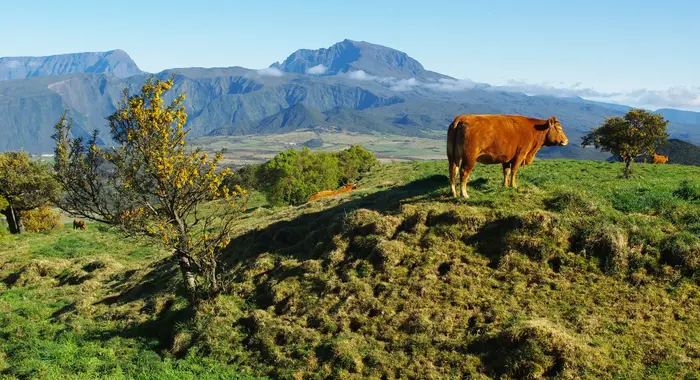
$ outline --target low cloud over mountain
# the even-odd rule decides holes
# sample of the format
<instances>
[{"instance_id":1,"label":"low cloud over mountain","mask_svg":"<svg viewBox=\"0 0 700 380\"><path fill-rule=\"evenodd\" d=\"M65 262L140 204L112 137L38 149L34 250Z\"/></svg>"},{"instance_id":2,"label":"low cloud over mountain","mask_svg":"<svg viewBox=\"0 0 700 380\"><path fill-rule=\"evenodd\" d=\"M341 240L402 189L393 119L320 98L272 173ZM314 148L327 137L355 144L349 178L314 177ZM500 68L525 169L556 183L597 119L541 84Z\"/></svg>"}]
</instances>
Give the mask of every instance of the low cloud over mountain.
<instances>
[{"instance_id":1,"label":"low cloud over mountain","mask_svg":"<svg viewBox=\"0 0 700 380\"><path fill-rule=\"evenodd\" d=\"M580 82L568 87L557 87L547 83L533 84L515 80L511 80L505 85L492 87L496 89L503 91L524 93L530 95L552 96L559 97L579 97L587 99L619 103L633 106L653 109L664 108L679 108L689 110L700 110L700 87L673 86L665 90L640 89L627 92L601 92L589 87L584 87Z\"/></svg>"}]
</instances>

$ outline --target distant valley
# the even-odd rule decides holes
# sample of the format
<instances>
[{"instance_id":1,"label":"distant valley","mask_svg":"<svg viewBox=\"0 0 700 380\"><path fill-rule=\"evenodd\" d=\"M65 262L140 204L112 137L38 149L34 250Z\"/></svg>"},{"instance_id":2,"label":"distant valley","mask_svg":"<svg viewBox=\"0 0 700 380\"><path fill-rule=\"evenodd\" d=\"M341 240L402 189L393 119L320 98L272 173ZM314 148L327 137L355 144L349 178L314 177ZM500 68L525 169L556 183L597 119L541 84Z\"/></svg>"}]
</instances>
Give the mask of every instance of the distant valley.
<instances>
[{"instance_id":1,"label":"distant valley","mask_svg":"<svg viewBox=\"0 0 700 380\"><path fill-rule=\"evenodd\" d=\"M442 139L448 124L455 115L463 113L494 113L521 114L544 118L555 115L561 120L571 140L577 142L580 136L609 116L622 115L629 107L589 101L579 98L563 98L507 92L487 84L457 79L425 69L419 62L400 51L371 43L346 40L325 49L296 51L283 61L274 63L265 69L257 70L238 67L216 68L185 68L171 69L155 74L159 79L177 74L175 87L170 95L185 92L190 137L215 136L233 136L290 133L300 129L336 132ZM136 91L148 77L124 51L69 54L47 57L0 57L0 151L21 149L33 153L52 152L53 126L64 109L68 109L75 125L74 134L85 135L97 128L106 144L110 143L105 117L114 111L125 87ZM662 108L661 113L671 122L669 130L673 138L700 144L700 113ZM604 154L572 144L566 147L543 150L541 157L604 158Z\"/></svg>"}]
</instances>

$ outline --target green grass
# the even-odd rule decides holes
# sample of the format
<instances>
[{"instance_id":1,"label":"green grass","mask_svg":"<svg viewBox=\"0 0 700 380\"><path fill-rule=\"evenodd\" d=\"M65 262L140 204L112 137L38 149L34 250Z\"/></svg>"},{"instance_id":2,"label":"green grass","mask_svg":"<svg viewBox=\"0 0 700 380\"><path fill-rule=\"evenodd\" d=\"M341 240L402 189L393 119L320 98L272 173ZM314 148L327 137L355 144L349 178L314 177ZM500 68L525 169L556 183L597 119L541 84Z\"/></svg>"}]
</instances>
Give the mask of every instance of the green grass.
<instances>
[{"instance_id":1,"label":"green grass","mask_svg":"<svg viewBox=\"0 0 700 380\"><path fill-rule=\"evenodd\" d=\"M164 337L156 328L174 323L173 317L187 309L184 301L174 293L176 286L152 277L153 265L165 258L165 252L148 242L131 239L93 224L85 231L73 231L68 223L63 230L50 234L0 235L0 314L0 374L9 378L155 379L245 378L235 366L228 366L194 355L176 357L162 348ZM140 293L134 286L149 282L161 284L162 288L155 292ZM169 297L171 304L168 310L161 311L163 300L158 297Z\"/></svg>"},{"instance_id":2,"label":"green grass","mask_svg":"<svg viewBox=\"0 0 700 380\"><path fill-rule=\"evenodd\" d=\"M356 192L295 207L268 208L259 194L251 194L248 210L240 216L238 235L225 251L222 280L226 290L193 314L179 292L179 273L164 251L90 224L88 231L63 230L48 235L0 236L0 374L16 377L70 378L229 378L246 373L277 378L545 378L688 379L700 377L700 203L695 195L700 187L700 168L675 165L637 165L634 179L622 179L620 163L543 160L521 169L518 189L503 189L500 166L477 165L469 185L470 199L448 197L445 161L384 165L361 180Z\"/></svg>"}]
</instances>

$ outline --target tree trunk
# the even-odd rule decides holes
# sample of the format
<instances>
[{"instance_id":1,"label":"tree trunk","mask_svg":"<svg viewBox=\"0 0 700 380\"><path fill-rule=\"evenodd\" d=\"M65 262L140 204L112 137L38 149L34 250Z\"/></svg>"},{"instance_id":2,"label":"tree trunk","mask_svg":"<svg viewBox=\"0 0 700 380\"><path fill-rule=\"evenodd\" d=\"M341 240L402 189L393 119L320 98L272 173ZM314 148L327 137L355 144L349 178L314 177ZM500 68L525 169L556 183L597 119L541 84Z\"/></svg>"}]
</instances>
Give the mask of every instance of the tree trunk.
<instances>
[{"instance_id":1,"label":"tree trunk","mask_svg":"<svg viewBox=\"0 0 700 380\"><path fill-rule=\"evenodd\" d=\"M631 166L633 159L628 157L625 161L626 166L625 167L624 171L624 175L627 179L628 178L631 176Z\"/></svg>"},{"instance_id":2,"label":"tree trunk","mask_svg":"<svg viewBox=\"0 0 700 380\"><path fill-rule=\"evenodd\" d=\"M210 271L209 275L210 289L212 294L216 294L218 291L218 284L216 276L217 262L215 261L217 260L212 258L210 265L209 271Z\"/></svg>"},{"instance_id":3,"label":"tree trunk","mask_svg":"<svg viewBox=\"0 0 700 380\"><path fill-rule=\"evenodd\" d=\"M24 225L19 212L15 210L12 206L8 206L2 213L5 215L9 228L10 234L21 234L25 232Z\"/></svg>"},{"instance_id":4,"label":"tree trunk","mask_svg":"<svg viewBox=\"0 0 700 380\"><path fill-rule=\"evenodd\" d=\"M187 256L185 252L177 250L177 254L179 259L179 264L188 295L189 295L191 301L194 305L196 302L196 284L194 272L190 260Z\"/></svg>"}]
</instances>

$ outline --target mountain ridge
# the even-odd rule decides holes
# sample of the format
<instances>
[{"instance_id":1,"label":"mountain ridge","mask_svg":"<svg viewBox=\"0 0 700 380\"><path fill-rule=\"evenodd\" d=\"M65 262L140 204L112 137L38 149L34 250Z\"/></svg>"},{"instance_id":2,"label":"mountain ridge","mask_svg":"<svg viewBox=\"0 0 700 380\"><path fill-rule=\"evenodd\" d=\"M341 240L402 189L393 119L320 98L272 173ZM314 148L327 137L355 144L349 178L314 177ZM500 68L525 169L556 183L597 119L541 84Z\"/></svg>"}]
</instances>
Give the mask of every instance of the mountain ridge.
<instances>
[{"instance_id":1,"label":"mountain ridge","mask_svg":"<svg viewBox=\"0 0 700 380\"><path fill-rule=\"evenodd\" d=\"M192 137L215 134L234 135L276 132L280 133L309 127L309 123L361 133L386 133L410 136L440 136L455 115L465 113L488 113L521 114L542 118L556 115L561 119L572 142L610 116L622 116L630 107L575 98L564 98L549 96L531 96L427 71L418 61L395 49L360 41L344 40L328 48L296 50L284 61L259 70L236 66L211 68L190 67L164 70L154 75L161 80L177 74L172 92L165 97L169 100L177 93L185 93L189 132ZM75 133L83 135L96 128L108 143L109 133L105 118L115 110L124 88L137 91L150 74L141 72L121 78L109 65L62 66L56 71L87 70L59 75L34 75L27 78L0 81L0 151L22 149L32 152L45 152L53 150L52 127L65 108L76 122ZM700 113L668 109L671 137L700 143L700 124L691 124ZM572 149L561 153L566 157L591 157L591 152ZM307 73L320 62L327 62L331 71ZM129 55L120 50L113 50L111 56Z\"/></svg>"},{"instance_id":2,"label":"mountain ridge","mask_svg":"<svg viewBox=\"0 0 700 380\"><path fill-rule=\"evenodd\" d=\"M362 71L368 75L380 77L390 77L398 79L455 79L448 76L426 70L422 64L405 53L392 48L363 41L355 41L346 39L327 48L313 49L300 49L294 52L283 61L274 63L269 67L279 69L280 71L300 74L323 75L335 75L357 71Z\"/></svg>"},{"instance_id":3,"label":"mountain ridge","mask_svg":"<svg viewBox=\"0 0 700 380\"><path fill-rule=\"evenodd\" d=\"M40 76L64 75L74 73L106 73L121 78L127 77L144 73L124 50L116 49L103 52L90 52L72 53L44 56L0 57L0 81L4 80L23 79Z\"/></svg>"}]
</instances>

